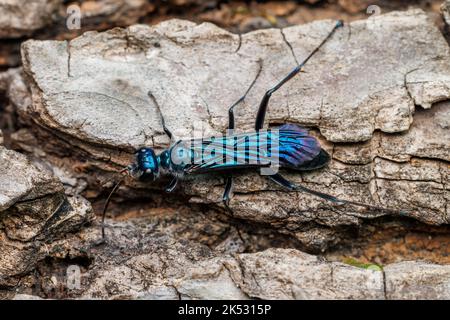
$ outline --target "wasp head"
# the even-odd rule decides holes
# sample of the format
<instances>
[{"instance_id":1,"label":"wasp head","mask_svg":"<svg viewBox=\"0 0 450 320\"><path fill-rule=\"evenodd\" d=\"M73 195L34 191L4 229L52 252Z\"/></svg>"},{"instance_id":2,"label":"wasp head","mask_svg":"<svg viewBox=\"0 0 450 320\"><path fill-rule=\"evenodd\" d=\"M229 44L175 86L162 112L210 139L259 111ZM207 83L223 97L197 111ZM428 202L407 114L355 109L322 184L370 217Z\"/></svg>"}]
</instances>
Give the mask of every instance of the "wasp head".
<instances>
[{"instance_id":1,"label":"wasp head","mask_svg":"<svg viewBox=\"0 0 450 320\"><path fill-rule=\"evenodd\" d=\"M158 158L152 148L140 148L135 155L135 163L129 166L129 171L132 176L142 181L152 181L156 180L159 176L159 163Z\"/></svg>"}]
</instances>

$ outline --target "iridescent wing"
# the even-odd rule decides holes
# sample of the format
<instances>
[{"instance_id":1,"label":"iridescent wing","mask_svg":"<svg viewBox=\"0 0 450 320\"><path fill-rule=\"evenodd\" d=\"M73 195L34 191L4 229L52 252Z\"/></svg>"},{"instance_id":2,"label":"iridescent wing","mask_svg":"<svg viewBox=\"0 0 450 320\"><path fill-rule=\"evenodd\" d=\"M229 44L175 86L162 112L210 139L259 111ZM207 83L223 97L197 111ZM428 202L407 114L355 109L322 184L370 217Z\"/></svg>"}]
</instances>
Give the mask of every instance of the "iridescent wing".
<instances>
[{"instance_id":1,"label":"iridescent wing","mask_svg":"<svg viewBox=\"0 0 450 320\"><path fill-rule=\"evenodd\" d=\"M251 132L205 139L196 139L181 141L171 148L172 160L181 164L186 174L204 173L212 171L219 171L232 169L255 168L268 167L272 165L299 170L311 170L323 166L329 159L328 155L321 148L317 139L309 135L305 129L293 124L287 124L280 127L266 131Z\"/></svg>"},{"instance_id":2,"label":"iridescent wing","mask_svg":"<svg viewBox=\"0 0 450 320\"><path fill-rule=\"evenodd\" d=\"M294 124L285 124L279 128L280 136L280 161L281 167L304 171L317 169L325 166L330 160L329 154L321 148L319 141L314 137L309 134L307 130Z\"/></svg>"}]
</instances>

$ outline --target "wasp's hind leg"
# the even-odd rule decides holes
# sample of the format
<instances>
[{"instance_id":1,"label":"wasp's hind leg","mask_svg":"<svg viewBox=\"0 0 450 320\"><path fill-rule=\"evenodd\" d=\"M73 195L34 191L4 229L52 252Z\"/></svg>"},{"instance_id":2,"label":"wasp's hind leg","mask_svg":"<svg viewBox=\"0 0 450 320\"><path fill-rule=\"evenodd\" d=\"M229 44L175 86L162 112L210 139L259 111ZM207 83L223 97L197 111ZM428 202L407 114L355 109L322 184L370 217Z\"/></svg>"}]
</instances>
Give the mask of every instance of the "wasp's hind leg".
<instances>
[{"instance_id":1,"label":"wasp's hind leg","mask_svg":"<svg viewBox=\"0 0 450 320\"><path fill-rule=\"evenodd\" d=\"M345 203L345 201L339 199L333 196L313 190L299 185L294 184L282 176L281 174L277 173L277 174L269 176L268 177L273 181L279 185L288 189L292 191L303 191L314 195L337 204L341 205Z\"/></svg>"},{"instance_id":2,"label":"wasp's hind leg","mask_svg":"<svg viewBox=\"0 0 450 320\"><path fill-rule=\"evenodd\" d=\"M249 92L253 87L261 72L262 68L262 61L258 59L258 70L256 75L254 79L242 97L241 97L234 103L229 107L228 114L229 121L228 122L228 130L233 130L235 127L234 106L235 107L240 103L244 101L246 97Z\"/></svg>"},{"instance_id":3,"label":"wasp's hind leg","mask_svg":"<svg viewBox=\"0 0 450 320\"><path fill-rule=\"evenodd\" d=\"M266 92L263 97L260 103L256 118L255 125L255 130L260 130L263 126L269 100L270 100L271 95L275 92L287 82L300 72L301 72L303 67L308 61L330 38L332 36L336 29L343 26L343 21L338 21L334 27L324 40L320 44L320 45L313 50L305 60L294 68L289 74L273 87Z\"/></svg>"},{"instance_id":4,"label":"wasp's hind leg","mask_svg":"<svg viewBox=\"0 0 450 320\"><path fill-rule=\"evenodd\" d=\"M268 176L271 180L284 187L292 191L302 191L316 196L328 201L332 202L337 205L352 205L357 207L364 208L372 212L377 211L389 214L400 215L407 215L406 211L400 210L391 209L383 207L376 206L370 205L363 203L351 201L340 199L330 195L320 192L298 185L292 183L279 174L274 174L276 175Z\"/></svg>"}]
</instances>

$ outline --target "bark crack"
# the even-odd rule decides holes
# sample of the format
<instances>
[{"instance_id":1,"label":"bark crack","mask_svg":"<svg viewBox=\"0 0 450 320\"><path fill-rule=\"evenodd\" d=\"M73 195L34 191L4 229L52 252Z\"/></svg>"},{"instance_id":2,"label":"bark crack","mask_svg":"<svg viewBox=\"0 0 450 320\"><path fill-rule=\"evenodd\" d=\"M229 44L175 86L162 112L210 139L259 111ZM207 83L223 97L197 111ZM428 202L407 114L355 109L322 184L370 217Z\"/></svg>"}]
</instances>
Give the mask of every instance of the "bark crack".
<instances>
[{"instance_id":1,"label":"bark crack","mask_svg":"<svg viewBox=\"0 0 450 320\"><path fill-rule=\"evenodd\" d=\"M199 96L200 98L203 102L205 106L208 117L207 121L211 128L213 129L217 129L212 120L212 116L211 114L209 105L205 99L200 95Z\"/></svg>"},{"instance_id":2,"label":"bark crack","mask_svg":"<svg viewBox=\"0 0 450 320\"><path fill-rule=\"evenodd\" d=\"M323 116L323 104L324 98L322 95L321 99L321 103L319 107L319 121L318 126L320 132L323 126L322 124Z\"/></svg>"},{"instance_id":3,"label":"bark crack","mask_svg":"<svg viewBox=\"0 0 450 320\"><path fill-rule=\"evenodd\" d=\"M182 295L178 289L174 284L169 284L169 287L172 287L175 291L176 294L178 298L178 300L182 300Z\"/></svg>"},{"instance_id":4,"label":"bark crack","mask_svg":"<svg viewBox=\"0 0 450 320\"><path fill-rule=\"evenodd\" d=\"M238 35L238 45L234 52L234 53L238 54L236 53L239 53L240 50L242 45L242 34L240 33L236 34Z\"/></svg>"},{"instance_id":5,"label":"bark crack","mask_svg":"<svg viewBox=\"0 0 450 320\"><path fill-rule=\"evenodd\" d=\"M67 77L72 77L71 72L71 43L72 42L68 41L66 43L67 56L68 54L67 63Z\"/></svg>"},{"instance_id":6,"label":"bark crack","mask_svg":"<svg viewBox=\"0 0 450 320\"><path fill-rule=\"evenodd\" d=\"M222 263L222 267L228 272L230 278L233 283L239 290L242 293L249 299L250 299L250 297L247 293L243 291L239 283L236 282L232 275L232 273L229 267L226 262L227 261L223 261Z\"/></svg>"},{"instance_id":7,"label":"bark crack","mask_svg":"<svg viewBox=\"0 0 450 320\"><path fill-rule=\"evenodd\" d=\"M282 36L283 40L289 48L292 56L297 65L299 65L299 63L294 51L294 50L290 42L288 41L282 28L279 29Z\"/></svg>"},{"instance_id":8,"label":"bark crack","mask_svg":"<svg viewBox=\"0 0 450 320\"><path fill-rule=\"evenodd\" d=\"M381 268L383 284L382 283L383 287L383 291L384 299L387 300L388 300L387 293L387 287L386 274L384 268Z\"/></svg>"},{"instance_id":9,"label":"bark crack","mask_svg":"<svg viewBox=\"0 0 450 320\"><path fill-rule=\"evenodd\" d=\"M410 100L415 106L417 105L415 100L410 90L409 91L408 83L407 79L408 75L420 69L420 67L413 69L409 71L404 74L403 85Z\"/></svg>"},{"instance_id":10,"label":"bark crack","mask_svg":"<svg viewBox=\"0 0 450 320\"><path fill-rule=\"evenodd\" d=\"M240 258L240 257L236 255L235 258L236 262L237 261L239 269L240 269L242 278L242 279L243 284L246 280L245 273L246 275L246 268L243 262ZM253 272L250 271L250 275L253 280L255 284L258 288L259 290L263 291L263 289L256 278ZM245 294L252 298L254 297L252 296L247 293Z\"/></svg>"},{"instance_id":11,"label":"bark crack","mask_svg":"<svg viewBox=\"0 0 450 320\"><path fill-rule=\"evenodd\" d=\"M159 103L158 102L155 96L149 90L148 95L149 97L155 105L157 109L158 114L160 118L162 131L160 132L164 132L164 127L166 126L167 128L166 122ZM154 147L155 144L153 135L152 134L151 139Z\"/></svg>"},{"instance_id":12,"label":"bark crack","mask_svg":"<svg viewBox=\"0 0 450 320\"><path fill-rule=\"evenodd\" d=\"M347 41L350 41L352 34L352 30L351 23L345 25L349 26L348 27L348 34Z\"/></svg>"}]
</instances>

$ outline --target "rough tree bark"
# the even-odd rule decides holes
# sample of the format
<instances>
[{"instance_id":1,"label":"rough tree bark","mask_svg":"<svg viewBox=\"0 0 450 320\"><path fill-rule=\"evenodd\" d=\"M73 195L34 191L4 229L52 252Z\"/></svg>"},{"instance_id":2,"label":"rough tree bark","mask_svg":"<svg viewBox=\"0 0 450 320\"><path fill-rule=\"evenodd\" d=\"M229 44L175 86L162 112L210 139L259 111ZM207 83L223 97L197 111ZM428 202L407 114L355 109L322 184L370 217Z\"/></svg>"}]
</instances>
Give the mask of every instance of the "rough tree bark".
<instances>
[{"instance_id":1,"label":"rough tree bark","mask_svg":"<svg viewBox=\"0 0 450 320\"><path fill-rule=\"evenodd\" d=\"M207 135L217 135L226 130L227 108L248 88L262 63L262 71L247 98L237 109L238 131L251 130L259 100L265 91L307 55L330 31L335 21L322 21L281 29L260 30L239 36L207 23L198 25L183 20L171 20L152 27L141 25L99 33L89 32L71 41L28 41L22 45L23 70L13 70L3 77L8 79L7 90L24 128L11 136L14 146L36 156L53 167L54 173L64 181L71 199L81 192L98 192L111 179L118 176L113 172L132 161L133 151L145 145L161 150L170 143L162 131L162 116L177 139L198 134L197 128ZM311 188L344 198L405 211L401 216L393 216L401 222L405 217L436 226L449 224L450 102L450 54L448 45L440 32L420 9L388 14L350 23L338 31L330 41L306 66L305 71L275 94L269 106L268 125L291 122L309 127L333 157L330 166L320 171L303 174L286 172L287 178ZM196 235L182 236L172 224L142 226L143 220L131 218L128 222L108 221L110 240L106 247L95 248L91 246L99 236L98 228L90 227L64 239L50 237L46 250L50 257L69 255L97 258L87 270L85 289L72 294L85 297L193 298L400 298L407 290L410 297L448 298L449 267L415 262L390 265L381 270L366 270L326 261L294 250L274 249L257 253L239 253L229 241L241 241L237 235L223 240L218 235L224 221L215 220L222 212L223 179L219 176L189 178L174 196L195 204L208 205L214 219L203 221L203 214L192 218L202 227L192 227ZM356 228L387 213L330 204L304 193L288 193L255 174L236 175L234 193L230 204L233 218L264 225L274 232L294 237L308 249L323 250L340 241L348 227ZM157 198L163 184L148 185L128 180L118 193L123 197L150 195ZM197 243L205 226L215 231L208 235L222 245L222 251ZM57 183L50 199L67 197ZM149 90L155 96L157 105L146 96ZM43 258L36 253L31 266ZM82 215L87 222L90 218L87 208ZM8 217L11 209L5 208L1 216Z\"/></svg>"},{"instance_id":2,"label":"rough tree bark","mask_svg":"<svg viewBox=\"0 0 450 320\"><path fill-rule=\"evenodd\" d=\"M172 20L153 27L139 25L100 33L91 32L70 42L46 41L27 41L22 48L25 75L32 94L33 104L17 103L20 117L46 133L58 137L55 141L59 148L92 165L94 171L117 169L131 162L133 152L137 147L150 146L161 149L170 144L161 127L161 115L177 139L194 135L193 128L200 127L207 136L225 132L228 106L239 97L257 74L258 60L262 61L263 69L246 101L237 108L238 130L251 129L257 105L263 93L315 47L333 26L334 21L322 21L295 27L257 31L239 37L207 23L199 25L184 21ZM269 123L293 122L318 128L325 148L332 154L333 161L326 170L305 174L287 174L294 182L347 199L374 204L405 211L406 215L430 224L441 225L449 222L448 166L450 133L448 129L449 108L446 101L429 110L432 104L450 98L448 79L450 58L448 45L441 34L420 10L403 13L396 13L352 23L337 32L333 38L305 69L306 73L295 78L275 95L269 109ZM237 176L231 207L235 217L270 224L283 231L295 236L308 245L326 248L327 241L333 241L332 234L317 240L322 225L328 234L331 227L361 224L362 220L379 217L383 212L358 212L356 208L340 208L304 193L286 193L257 175ZM199 177L185 183L181 191L193 201L219 205L223 186L222 178ZM153 92L162 114L147 95L147 91ZM152 187L128 181L128 188ZM304 230L308 224L313 230Z\"/></svg>"},{"instance_id":3,"label":"rough tree bark","mask_svg":"<svg viewBox=\"0 0 450 320\"><path fill-rule=\"evenodd\" d=\"M53 16L62 4L62 0L35 0L27 1L26 6L24 3L14 0L2 0L0 3L0 38L16 38L32 34L35 31L44 27L53 21Z\"/></svg>"},{"instance_id":4,"label":"rough tree bark","mask_svg":"<svg viewBox=\"0 0 450 320\"><path fill-rule=\"evenodd\" d=\"M37 262L46 256L46 244L51 242L65 234L79 229L81 225L93 221L93 212L89 203L81 197L66 197L62 183L45 168L41 165L32 163L23 155L0 146L0 252L2 252L0 259L0 286L12 286L18 282L21 276L34 269Z\"/></svg>"}]
</instances>

